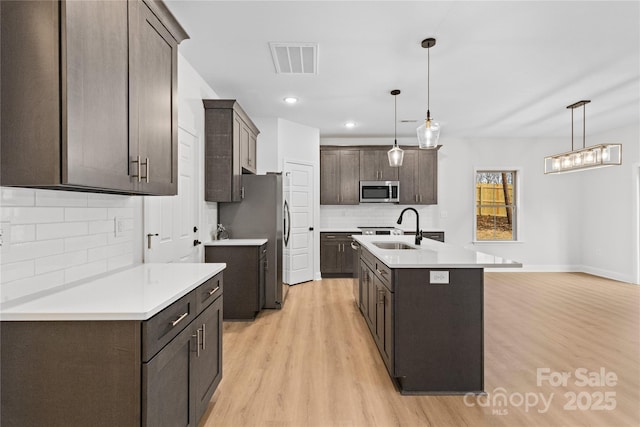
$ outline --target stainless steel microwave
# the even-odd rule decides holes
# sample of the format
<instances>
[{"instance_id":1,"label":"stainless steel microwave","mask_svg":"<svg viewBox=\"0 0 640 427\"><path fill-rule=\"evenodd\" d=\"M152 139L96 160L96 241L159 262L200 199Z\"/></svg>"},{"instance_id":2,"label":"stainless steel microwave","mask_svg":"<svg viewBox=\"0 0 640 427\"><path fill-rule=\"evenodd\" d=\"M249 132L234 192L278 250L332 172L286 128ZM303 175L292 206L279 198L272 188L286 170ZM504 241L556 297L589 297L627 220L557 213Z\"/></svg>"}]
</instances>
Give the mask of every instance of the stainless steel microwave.
<instances>
[{"instance_id":1,"label":"stainless steel microwave","mask_svg":"<svg viewBox=\"0 0 640 427\"><path fill-rule=\"evenodd\" d=\"M360 203L399 203L399 181L360 181Z\"/></svg>"}]
</instances>

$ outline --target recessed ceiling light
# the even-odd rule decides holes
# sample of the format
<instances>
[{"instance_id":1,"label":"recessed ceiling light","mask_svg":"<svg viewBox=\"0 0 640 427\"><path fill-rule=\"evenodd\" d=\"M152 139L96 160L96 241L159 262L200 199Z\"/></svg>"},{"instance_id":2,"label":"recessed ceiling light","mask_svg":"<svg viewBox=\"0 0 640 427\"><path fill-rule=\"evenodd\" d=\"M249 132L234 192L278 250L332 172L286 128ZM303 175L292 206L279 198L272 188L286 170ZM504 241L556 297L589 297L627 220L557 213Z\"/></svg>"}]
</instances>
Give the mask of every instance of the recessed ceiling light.
<instances>
[{"instance_id":1,"label":"recessed ceiling light","mask_svg":"<svg viewBox=\"0 0 640 427\"><path fill-rule=\"evenodd\" d=\"M350 128L354 128L356 125L356 123L352 121L350 121L345 123L345 127Z\"/></svg>"},{"instance_id":2,"label":"recessed ceiling light","mask_svg":"<svg viewBox=\"0 0 640 427\"><path fill-rule=\"evenodd\" d=\"M298 98L294 97L285 97L284 100L286 103L291 104L296 104L298 102Z\"/></svg>"}]
</instances>

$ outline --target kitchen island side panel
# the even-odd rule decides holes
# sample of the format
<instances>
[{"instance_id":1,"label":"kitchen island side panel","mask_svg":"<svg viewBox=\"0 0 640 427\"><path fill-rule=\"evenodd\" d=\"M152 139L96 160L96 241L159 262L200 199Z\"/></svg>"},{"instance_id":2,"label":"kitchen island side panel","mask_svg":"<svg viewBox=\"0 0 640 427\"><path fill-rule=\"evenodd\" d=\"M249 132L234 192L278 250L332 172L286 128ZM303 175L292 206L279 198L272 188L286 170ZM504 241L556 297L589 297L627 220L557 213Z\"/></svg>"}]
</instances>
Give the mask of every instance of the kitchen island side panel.
<instances>
[{"instance_id":1,"label":"kitchen island side panel","mask_svg":"<svg viewBox=\"0 0 640 427\"><path fill-rule=\"evenodd\" d=\"M470 269L434 269L449 271L449 284L429 284L430 269L396 269L394 324L395 344L395 374L403 393L450 393L481 392L484 386L483 307L483 268Z\"/></svg>"}]
</instances>

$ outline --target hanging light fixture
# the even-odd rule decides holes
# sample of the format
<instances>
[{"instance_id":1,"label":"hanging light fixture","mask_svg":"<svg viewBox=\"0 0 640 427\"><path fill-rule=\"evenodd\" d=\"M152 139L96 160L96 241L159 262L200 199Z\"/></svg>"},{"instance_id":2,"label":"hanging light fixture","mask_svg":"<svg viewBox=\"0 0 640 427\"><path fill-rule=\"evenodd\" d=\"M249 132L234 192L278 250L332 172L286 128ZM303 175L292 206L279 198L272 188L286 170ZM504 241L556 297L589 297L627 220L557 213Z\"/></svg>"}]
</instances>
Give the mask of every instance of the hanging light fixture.
<instances>
[{"instance_id":1,"label":"hanging light fixture","mask_svg":"<svg viewBox=\"0 0 640 427\"><path fill-rule=\"evenodd\" d=\"M571 151L555 155L545 157L544 162L544 172L545 174L570 172L616 165L621 165L622 161L621 144L601 144L588 147L585 146L585 106L592 101L589 100L582 100L568 106L566 108L571 110ZM573 139L574 131L574 122L573 111L579 107L583 107L583 148L574 149Z\"/></svg>"},{"instance_id":2,"label":"hanging light fixture","mask_svg":"<svg viewBox=\"0 0 640 427\"><path fill-rule=\"evenodd\" d=\"M403 161L404 151L398 146L397 141L397 95L401 93L401 91L397 89L391 91L390 94L394 96L394 145L388 152L389 165L392 167L398 167L402 166Z\"/></svg>"},{"instance_id":3,"label":"hanging light fixture","mask_svg":"<svg viewBox=\"0 0 640 427\"><path fill-rule=\"evenodd\" d=\"M427 99L428 103L427 108L427 116L424 124L417 128L417 135L419 143L419 148L424 149L432 149L437 148L440 131L440 125L431 119L429 105L430 97L429 99L430 86L430 60L429 49L436 44L436 38L427 38L421 42L422 47L427 49L428 54Z\"/></svg>"}]
</instances>

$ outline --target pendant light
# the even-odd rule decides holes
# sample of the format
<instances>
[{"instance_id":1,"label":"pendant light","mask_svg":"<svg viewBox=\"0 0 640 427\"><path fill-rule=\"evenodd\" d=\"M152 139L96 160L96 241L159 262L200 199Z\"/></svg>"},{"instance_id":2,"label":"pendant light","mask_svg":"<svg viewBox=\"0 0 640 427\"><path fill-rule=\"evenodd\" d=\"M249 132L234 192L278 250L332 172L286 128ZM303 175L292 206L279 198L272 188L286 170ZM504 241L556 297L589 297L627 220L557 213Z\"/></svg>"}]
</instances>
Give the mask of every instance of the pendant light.
<instances>
[{"instance_id":1,"label":"pendant light","mask_svg":"<svg viewBox=\"0 0 640 427\"><path fill-rule=\"evenodd\" d=\"M404 151L398 146L397 141L397 95L401 93L401 91L397 89L391 91L390 94L394 96L394 144L392 148L388 151L388 155L389 165L392 167L398 167L402 166L403 161Z\"/></svg>"},{"instance_id":2,"label":"pendant light","mask_svg":"<svg viewBox=\"0 0 640 427\"><path fill-rule=\"evenodd\" d=\"M601 144L588 147L585 146L585 106L592 101L589 100L582 100L568 106L566 108L571 110L571 151L555 155L545 157L544 162L544 174L573 172L580 170L599 168L608 166L621 165L622 161L621 156L621 144ZM573 138L573 129L574 120L573 115L574 109L579 107L583 107L583 148L574 149Z\"/></svg>"},{"instance_id":3,"label":"pendant light","mask_svg":"<svg viewBox=\"0 0 640 427\"><path fill-rule=\"evenodd\" d=\"M437 148L440 131L440 125L431 119L429 106L430 78L430 57L429 53L431 47L435 46L436 42L436 38L427 38L421 42L422 47L428 49L428 56L427 102L427 116L424 124L417 128L417 135L419 143L419 148L424 149L432 149Z\"/></svg>"}]
</instances>

